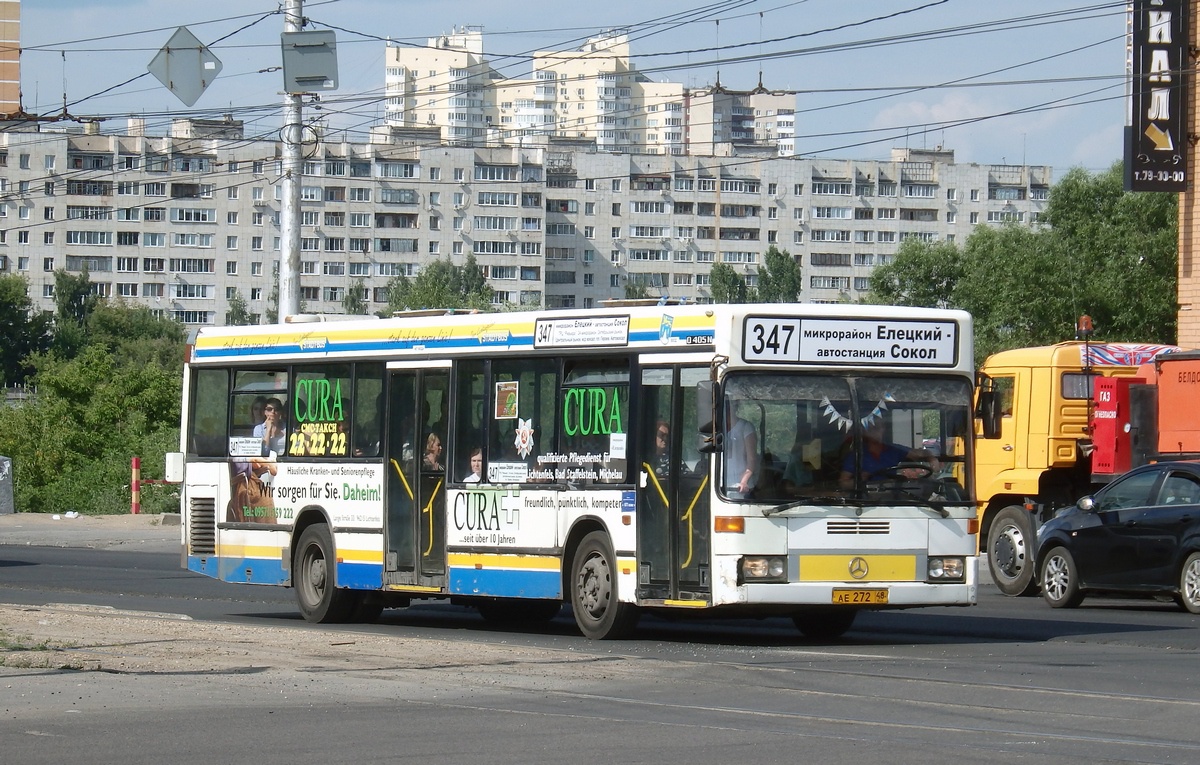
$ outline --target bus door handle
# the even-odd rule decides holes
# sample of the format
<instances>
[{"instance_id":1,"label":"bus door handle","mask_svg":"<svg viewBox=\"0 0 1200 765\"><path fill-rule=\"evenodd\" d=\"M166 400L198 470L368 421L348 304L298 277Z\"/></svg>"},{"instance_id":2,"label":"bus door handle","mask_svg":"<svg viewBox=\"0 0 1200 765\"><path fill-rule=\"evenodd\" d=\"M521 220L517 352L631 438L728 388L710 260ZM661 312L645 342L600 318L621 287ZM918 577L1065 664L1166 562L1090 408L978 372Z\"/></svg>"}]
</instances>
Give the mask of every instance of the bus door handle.
<instances>
[{"instance_id":1,"label":"bus door handle","mask_svg":"<svg viewBox=\"0 0 1200 765\"><path fill-rule=\"evenodd\" d=\"M1013 451L1014 447L1010 444L1005 444L1002 448L1004 451L1009 452Z\"/></svg>"}]
</instances>

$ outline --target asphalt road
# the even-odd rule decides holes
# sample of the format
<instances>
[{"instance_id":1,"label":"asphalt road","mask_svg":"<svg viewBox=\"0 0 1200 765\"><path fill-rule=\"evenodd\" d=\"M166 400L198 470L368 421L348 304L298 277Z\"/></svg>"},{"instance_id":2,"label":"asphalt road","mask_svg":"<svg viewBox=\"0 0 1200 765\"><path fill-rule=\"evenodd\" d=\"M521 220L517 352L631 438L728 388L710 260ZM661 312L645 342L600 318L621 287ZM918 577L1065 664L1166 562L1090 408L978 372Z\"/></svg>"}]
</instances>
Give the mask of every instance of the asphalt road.
<instances>
[{"instance_id":1,"label":"asphalt road","mask_svg":"<svg viewBox=\"0 0 1200 765\"><path fill-rule=\"evenodd\" d=\"M1010 599L985 586L978 607L865 614L841 642L819 643L801 639L786 620L686 623L646 618L632 641L596 643L579 638L567 613L535 633L496 630L466 609L438 605L386 612L381 624L336 628L307 625L298 619L290 590L221 584L183 571L171 542L89 549L0 544L0 601L21 603L86 602L278 628L281 653L295 635L320 629L336 642L382 634L415 652L434 643L451 661L428 666L397 661L349 671L327 663L285 672L269 665L217 673L111 673L0 669L0 746L6 762L59 763L74 760L103 763L319 762L556 763L577 759L705 765L738 761L825 763L1189 763L1200 762L1199 685L1200 621L1167 603L1091 599L1074 611L1054 611L1036 598Z\"/></svg>"}]
</instances>

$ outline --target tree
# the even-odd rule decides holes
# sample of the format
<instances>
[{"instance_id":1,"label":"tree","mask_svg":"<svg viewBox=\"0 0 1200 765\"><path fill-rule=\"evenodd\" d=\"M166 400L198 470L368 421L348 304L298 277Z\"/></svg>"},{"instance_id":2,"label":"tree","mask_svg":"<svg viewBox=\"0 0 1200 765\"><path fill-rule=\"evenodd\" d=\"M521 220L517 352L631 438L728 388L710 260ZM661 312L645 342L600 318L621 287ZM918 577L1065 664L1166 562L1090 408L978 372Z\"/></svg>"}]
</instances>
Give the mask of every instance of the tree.
<instances>
[{"instance_id":1,"label":"tree","mask_svg":"<svg viewBox=\"0 0 1200 765\"><path fill-rule=\"evenodd\" d=\"M714 303L724 303L741 304L749 301L749 290L744 278L735 271L732 266L724 263L715 263L710 272L711 293Z\"/></svg>"},{"instance_id":2,"label":"tree","mask_svg":"<svg viewBox=\"0 0 1200 765\"><path fill-rule=\"evenodd\" d=\"M649 291L648 285L642 281L628 276L623 286L623 293L624 299L631 300L652 299L653 297Z\"/></svg>"},{"instance_id":3,"label":"tree","mask_svg":"<svg viewBox=\"0 0 1200 765\"><path fill-rule=\"evenodd\" d=\"M388 306L379 314L385 316L397 311L427 309L451 309L464 308L485 311L491 310L493 293L471 253L462 267L454 265L450 259L436 260L424 266L413 280L402 274L392 278L387 285Z\"/></svg>"},{"instance_id":4,"label":"tree","mask_svg":"<svg viewBox=\"0 0 1200 765\"><path fill-rule=\"evenodd\" d=\"M256 324L254 317L250 311L246 300L242 295L240 290L235 290L233 294L229 299L229 309L226 314L225 319L225 324L229 326L242 326Z\"/></svg>"},{"instance_id":5,"label":"tree","mask_svg":"<svg viewBox=\"0 0 1200 765\"><path fill-rule=\"evenodd\" d=\"M35 309L27 293L29 281L22 275L0 275L0 335L4 340L0 345L0 384L22 384L33 370L26 360L32 354L47 351L51 342L51 323L49 314Z\"/></svg>"},{"instance_id":6,"label":"tree","mask_svg":"<svg viewBox=\"0 0 1200 765\"><path fill-rule=\"evenodd\" d=\"M55 301L56 305L53 347L55 352L66 358L73 357L85 347L84 327L86 320L100 300L93 292L86 266L78 276L73 276L64 269L59 269L54 272L55 282Z\"/></svg>"},{"instance_id":7,"label":"tree","mask_svg":"<svg viewBox=\"0 0 1200 765\"><path fill-rule=\"evenodd\" d=\"M347 315L365 315L369 312L366 300L367 289L363 280L359 279L352 283L347 289L342 302L343 309Z\"/></svg>"},{"instance_id":8,"label":"tree","mask_svg":"<svg viewBox=\"0 0 1200 765\"><path fill-rule=\"evenodd\" d=\"M962 254L953 242L928 243L909 238L900 247L893 261L876 267L871 276L871 302L895 305L929 307L947 307L953 304L953 292L962 275Z\"/></svg>"},{"instance_id":9,"label":"tree","mask_svg":"<svg viewBox=\"0 0 1200 765\"><path fill-rule=\"evenodd\" d=\"M761 302L782 303L797 302L803 285L800 263L785 250L779 250L772 244L765 253L764 268L760 271L756 299Z\"/></svg>"}]
</instances>

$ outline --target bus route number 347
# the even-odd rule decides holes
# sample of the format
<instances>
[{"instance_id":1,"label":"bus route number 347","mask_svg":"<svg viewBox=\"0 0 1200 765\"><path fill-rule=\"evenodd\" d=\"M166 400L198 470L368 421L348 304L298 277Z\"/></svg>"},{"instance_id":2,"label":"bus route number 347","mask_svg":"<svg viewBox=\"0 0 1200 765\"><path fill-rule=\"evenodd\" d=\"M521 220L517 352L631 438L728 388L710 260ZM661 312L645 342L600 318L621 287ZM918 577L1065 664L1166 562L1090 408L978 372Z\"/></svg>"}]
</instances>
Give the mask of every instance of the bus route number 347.
<instances>
[{"instance_id":1,"label":"bus route number 347","mask_svg":"<svg viewBox=\"0 0 1200 765\"><path fill-rule=\"evenodd\" d=\"M796 319L778 319L753 317L746 320L743 342L743 357L748 361L798 361L800 353L800 322Z\"/></svg>"}]
</instances>

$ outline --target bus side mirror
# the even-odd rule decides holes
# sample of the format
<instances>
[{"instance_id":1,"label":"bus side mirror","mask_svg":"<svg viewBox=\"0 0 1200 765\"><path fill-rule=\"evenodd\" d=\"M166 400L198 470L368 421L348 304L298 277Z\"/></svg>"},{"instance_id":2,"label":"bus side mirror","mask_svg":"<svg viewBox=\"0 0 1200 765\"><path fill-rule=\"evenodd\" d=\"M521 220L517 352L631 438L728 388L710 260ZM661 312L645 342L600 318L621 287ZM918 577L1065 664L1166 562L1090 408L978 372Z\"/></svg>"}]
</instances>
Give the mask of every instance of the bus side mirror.
<instances>
[{"instance_id":1,"label":"bus side mirror","mask_svg":"<svg viewBox=\"0 0 1200 765\"><path fill-rule=\"evenodd\" d=\"M991 379L985 375L980 375L978 394L975 416L981 423L982 437L986 439L996 439L1000 437L1000 419L999 400Z\"/></svg>"},{"instance_id":2,"label":"bus side mirror","mask_svg":"<svg viewBox=\"0 0 1200 765\"><path fill-rule=\"evenodd\" d=\"M712 453L719 450L720 443L720 433L717 427L716 396L716 388L712 380L701 380L696 387L696 421L701 444L698 450L702 453Z\"/></svg>"}]
</instances>

